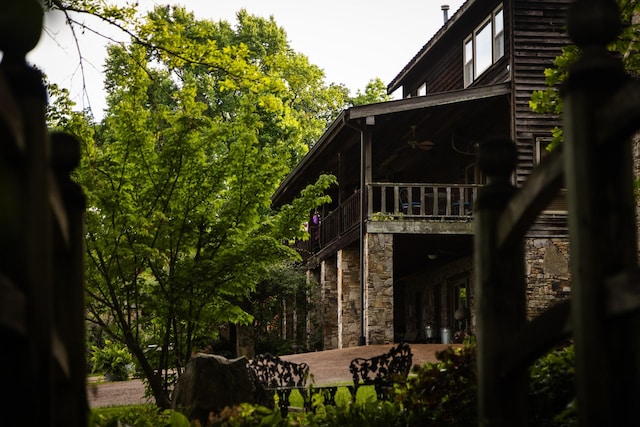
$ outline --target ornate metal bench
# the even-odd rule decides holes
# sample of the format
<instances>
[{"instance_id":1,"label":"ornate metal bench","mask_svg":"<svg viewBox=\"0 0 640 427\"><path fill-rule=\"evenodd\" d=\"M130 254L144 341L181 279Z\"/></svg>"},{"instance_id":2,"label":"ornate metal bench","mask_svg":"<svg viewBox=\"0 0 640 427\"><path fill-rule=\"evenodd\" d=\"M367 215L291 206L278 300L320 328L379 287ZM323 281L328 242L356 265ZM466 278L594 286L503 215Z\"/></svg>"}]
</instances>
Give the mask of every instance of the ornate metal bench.
<instances>
[{"instance_id":1,"label":"ornate metal bench","mask_svg":"<svg viewBox=\"0 0 640 427\"><path fill-rule=\"evenodd\" d=\"M256 375L259 381L267 391L272 392L278 396L278 403L282 416L286 417L288 413L290 393L295 389L299 390L305 403L305 409L309 409L309 401L306 388L306 384L309 374L309 365L305 363L296 363L283 360L277 356L266 353L258 355L249 363Z\"/></svg>"},{"instance_id":2,"label":"ornate metal bench","mask_svg":"<svg viewBox=\"0 0 640 427\"><path fill-rule=\"evenodd\" d=\"M394 347L387 353L369 358L356 358L351 361L349 368L353 378L353 386L349 388L351 392L353 400L355 401L358 388L364 385L374 385L378 400L384 400L388 399L390 390L392 390L394 382L405 381L412 367L412 355L410 347L407 343L401 343Z\"/></svg>"}]
</instances>

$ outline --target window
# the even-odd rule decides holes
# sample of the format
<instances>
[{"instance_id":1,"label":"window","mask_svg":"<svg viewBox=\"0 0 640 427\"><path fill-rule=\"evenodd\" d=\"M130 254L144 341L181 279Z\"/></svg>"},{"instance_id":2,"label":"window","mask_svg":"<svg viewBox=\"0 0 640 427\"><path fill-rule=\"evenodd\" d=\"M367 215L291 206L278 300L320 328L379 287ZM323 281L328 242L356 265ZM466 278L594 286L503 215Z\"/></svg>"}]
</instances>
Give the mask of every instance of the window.
<instances>
[{"instance_id":1,"label":"window","mask_svg":"<svg viewBox=\"0 0 640 427\"><path fill-rule=\"evenodd\" d=\"M540 164L543 159L549 154L548 147L551 143L551 138L547 137L539 137L534 141L536 141L535 146L536 147L535 152L535 157L536 165Z\"/></svg>"},{"instance_id":2,"label":"window","mask_svg":"<svg viewBox=\"0 0 640 427\"><path fill-rule=\"evenodd\" d=\"M495 62L504 56L504 32L503 11L501 7L494 13L494 25L493 48L493 61Z\"/></svg>"},{"instance_id":3,"label":"window","mask_svg":"<svg viewBox=\"0 0 640 427\"><path fill-rule=\"evenodd\" d=\"M427 89L426 82L425 82L418 88L417 92L417 96L425 96L427 93Z\"/></svg>"},{"instance_id":4,"label":"window","mask_svg":"<svg viewBox=\"0 0 640 427\"><path fill-rule=\"evenodd\" d=\"M542 212L544 214L566 214L568 210L567 192L564 186L545 208ZM535 140L535 161L534 166L538 165L551 153L547 149L551 142L551 137L537 137Z\"/></svg>"},{"instance_id":5,"label":"window","mask_svg":"<svg viewBox=\"0 0 640 427\"><path fill-rule=\"evenodd\" d=\"M473 82L473 40L474 39L470 38L465 41L464 52L464 85L465 87L469 85Z\"/></svg>"},{"instance_id":6,"label":"window","mask_svg":"<svg viewBox=\"0 0 640 427\"><path fill-rule=\"evenodd\" d=\"M464 40L464 87L468 86L494 63L504 56L504 26L503 9L501 5L484 21L477 27L475 31Z\"/></svg>"}]
</instances>

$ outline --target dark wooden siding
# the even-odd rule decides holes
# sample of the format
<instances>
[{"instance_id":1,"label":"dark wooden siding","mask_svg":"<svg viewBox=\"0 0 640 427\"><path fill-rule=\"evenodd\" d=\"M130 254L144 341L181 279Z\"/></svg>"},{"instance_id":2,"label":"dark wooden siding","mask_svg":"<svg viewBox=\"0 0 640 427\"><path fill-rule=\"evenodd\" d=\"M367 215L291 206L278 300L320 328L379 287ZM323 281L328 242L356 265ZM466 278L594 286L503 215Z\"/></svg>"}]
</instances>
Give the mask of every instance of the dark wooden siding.
<instances>
[{"instance_id":1,"label":"dark wooden siding","mask_svg":"<svg viewBox=\"0 0 640 427\"><path fill-rule=\"evenodd\" d=\"M415 96L418 88L425 82L427 83L427 91L429 94L461 89L463 84L462 41L452 37L449 33L446 38L452 41L444 41L437 46L430 53L428 61L423 62L424 66L418 67L414 72L407 76L404 85L404 98L409 94Z\"/></svg>"},{"instance_id":2,"label":"dark wooden siding","mask_svg":"<svg viewBox=\"0 0 640 427\"><path fill-rule=\"evenodd\" d=\"M560 118L536 113L528 107L532 91L545 89L544 70L552 66L554 59L561 54L561 48L569 43L565 28L566 16L570 0L543 0L531 1L515 0L513 4L512 16L513 28L512 38L513 48L514 109L514 136L518 149L518 159L516 177L517 185L521 185L532 170L536 163L536 138L549 138L552 127L561 125Z\"/></svg>"},{"instance_id":3,"label":"dark wooden siding","mask_svg":"<svg viewBox=\"0 0 640 427\"><path fill-rule=\"evenodd\" d=\"M463 89L464 84L463 77L463 42L481 22L485 20L499 4L503 4L507 10L509 1L493 0L489 1L476 1L459 19L455 26L451 27L438 41L431 46L429 52L421 61L420 65L414 68L413 72L408 74L403 83L403 96L410 94L415 95L419 87L425 82L427 83L427 93L435 93ZM504 82L508 77L508 72L505 63L501 60L486 71L474 82L474 86ZM508 44L505 48L505 59L508 55L509 47ZM505 34L508 30L505 21Z\"/></svg>"}]
</instances>

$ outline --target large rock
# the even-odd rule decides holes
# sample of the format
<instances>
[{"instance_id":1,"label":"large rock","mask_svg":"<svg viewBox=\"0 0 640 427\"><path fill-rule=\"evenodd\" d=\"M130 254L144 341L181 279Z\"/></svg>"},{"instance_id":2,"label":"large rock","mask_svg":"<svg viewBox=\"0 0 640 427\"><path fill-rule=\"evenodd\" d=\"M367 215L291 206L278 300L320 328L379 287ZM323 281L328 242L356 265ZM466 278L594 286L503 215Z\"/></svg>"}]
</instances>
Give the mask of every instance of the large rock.
<instances>
[{"instance_id":1,"label":"large rock","mask_svg":"<svg viewBox=\"0 0 640 427\"><path fill-rule=\"evenodd\" d=\"M268 395L257 380L255 374L248 365L248 361L246 357L230 359L217 355L199 353L192 356L189 361L183 374L179 379L174 390L172 403L173 409L177 410L184 414L191 420L199 420L204 424L208 418L210 412L218 412L228 406L233 406L243 403L258 404L269 407L273 407L273 398Z\"/></svg>"}]
</instances>

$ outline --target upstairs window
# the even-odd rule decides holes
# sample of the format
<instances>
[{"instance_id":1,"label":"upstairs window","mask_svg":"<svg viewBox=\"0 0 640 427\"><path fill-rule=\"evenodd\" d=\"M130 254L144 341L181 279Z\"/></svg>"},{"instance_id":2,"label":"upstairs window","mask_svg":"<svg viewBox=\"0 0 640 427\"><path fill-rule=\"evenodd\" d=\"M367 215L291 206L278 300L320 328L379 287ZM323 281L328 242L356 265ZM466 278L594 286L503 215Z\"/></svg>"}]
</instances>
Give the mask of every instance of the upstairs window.
<instances>
[{"instance_id":1,"label":"upstairs window","mask_svg":"<svg viewBox=\"0 0 640 427\"><path fill-rule=\"evenodd\" d=\"M464 48L464 85L465 87L469 85L473 82L473 77L474 73L473 69L474 65L473 56L473 40L474 39L470 38L465 41Z\"/></svg>"},{"instance_id":2,"label":"upstairs window","mask_svg":"<svg viewBox=\"0 0 640 427\"><path fill-rule=\"evenodd\" d=\"M499 9L497 9L494 15L494 24L493 47L493 61L495 62L504 56L505 49L504 48L504 30L503 11L501 6Z\"/></svg>"},{"instance_id":3,"label":"upstairs window","mask_svg":"<svg viewBox=\"0 0 640 427\"><path fill-rule=\"evenodd\" d=\"M418 89L417 92L417 96L425 96L427 93L427 86L425 81Z\"/></svg>"},{"instance_id":4,"label":"upstairs window","mask_svg":"<svg viewBox=\"0 0 640 427\"><path fill-rule=\"evenodd\" d=\"M501 5L464 40L464 53L463 57L464 65L464 86L467 87L474 81L495 62L504 56L504 26L503 9Z\"/></svg>"}]
</instances>

